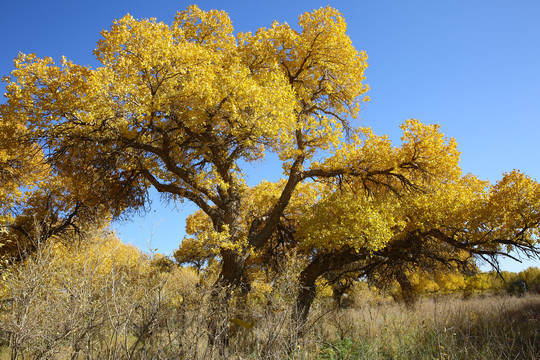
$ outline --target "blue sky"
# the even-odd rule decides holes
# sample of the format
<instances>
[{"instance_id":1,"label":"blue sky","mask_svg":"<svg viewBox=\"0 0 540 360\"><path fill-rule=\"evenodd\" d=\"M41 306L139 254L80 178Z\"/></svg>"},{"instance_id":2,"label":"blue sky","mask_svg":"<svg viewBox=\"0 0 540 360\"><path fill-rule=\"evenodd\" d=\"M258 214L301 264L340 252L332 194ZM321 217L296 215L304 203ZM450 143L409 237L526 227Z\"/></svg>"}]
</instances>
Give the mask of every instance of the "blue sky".
<instances>
[{"instance_id":1,"label":"blue sky","mask_svg":"<svg viewBox=\"0 0 540 360\"><path fill-rule=\"evenodd\" d=\"M269 26L275 20L295 25L299 14L329 4L342 12L349 26L348 32L356 48L367 52L370 66L366 73L372 101L366 105L359 117L359 124L371 126L379 134L388 134L392 140L399 141L400 132L398 125L408 118L416 118L426 123L439 123L446 135L456 138L462 155L461 165L464 171L494 182L505 172L519 169L540 181L540 151L537 138L540 128L540 0L500 1L496 0L410 1L395 0L383 1L270 1L196 1L203 10L222 9L229 13L236 31L246 31ZM113 20L129 13L137 18L154 17L169 24L177 11L184 10L192 1L81 1L39 0L11 1L0 1L2 43L0 61L0 75L7 75L13 67L12 59L20 52L52 57L57 61L63 55L77 63L96 66L92 53L101 30L109 28ZM195 209L189 205L167 206L155 195L152 208L146 216L138 217L115 226L124 241L136 244L145 250L151 248L168 254L178 246L184 234L185 217ZM281 175L281 165L271 160L248 169L249 183L254 185L263 179L274 180ZM506 261L503 268L514 271L539 263L517 263Z\"/></svg>"}]
</instances>

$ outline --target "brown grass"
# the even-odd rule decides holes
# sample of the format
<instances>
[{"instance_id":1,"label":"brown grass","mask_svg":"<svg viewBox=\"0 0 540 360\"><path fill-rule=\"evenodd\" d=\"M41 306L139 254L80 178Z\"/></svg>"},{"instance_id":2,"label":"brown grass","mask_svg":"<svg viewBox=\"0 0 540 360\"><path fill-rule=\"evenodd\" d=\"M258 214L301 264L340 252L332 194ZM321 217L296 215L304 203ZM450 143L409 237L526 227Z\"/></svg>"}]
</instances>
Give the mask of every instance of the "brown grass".
<instances>
[{"instance_id":1,"label":"brown grass","mask_svg":"<svg viewBox=\"0 0 540 360\"><path fill-rule=\"evenodd\" d=\"M348 338L356 348L354 359L540 359L540 324L538 318L540 311L540 296L529 296L521 298L504 296L492 296L466 299L448 297L425 299L419 302L414 309L409 309L394 303L390 303L353 309L340 310L325 320L321 337L328 348L341 344Z\"/></svg>"},{"instance_id":2,"label":"brown grass","mask_svg":"<svg viewBox=\"0 0 540 360\"><path fill-rule=\"evenodd\" d=\"M149 266L135 266L131 263L119 263L106 270L96 267L104 261L83 260L76 270L66 271L66 266L45 250L31 260L7 274L2 286L2 307L0 313L0 359L218 359L224 357L212 343L206 321L215 315L229 322L223 328L229 335L228 359L520 359L540 359L540 296L532 295L524 297L488 296L465 299L448 296L422 299L411 309L368 292L361 293L354 301L355 308L337 309L331 299L321 298L315 303L308 322L309 331L301 338L292 320L294 295L297 289L295 272L288 266L265 298L251 298L235 302L222 314L213 313L211 290L212 278L202 279L195 272L180 268L164 273L149 270ZM103 252L103 260L114 254Z\"/></svg>"}]
</instances>

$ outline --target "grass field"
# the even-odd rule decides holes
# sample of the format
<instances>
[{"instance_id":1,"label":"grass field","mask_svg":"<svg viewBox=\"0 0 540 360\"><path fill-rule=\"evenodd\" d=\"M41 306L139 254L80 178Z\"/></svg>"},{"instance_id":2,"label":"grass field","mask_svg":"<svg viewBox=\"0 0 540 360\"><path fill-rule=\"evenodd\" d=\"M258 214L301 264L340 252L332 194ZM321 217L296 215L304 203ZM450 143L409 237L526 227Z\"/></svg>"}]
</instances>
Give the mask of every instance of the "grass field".
<instances>
[{"instance_id":1,"label":"grass field","mask_svg":"<svg viewBox=\"0 0 540 360\"><path fill-rule=\"evenodd\" d=\"M327 325L322 327L321 342L325 344L319 354L322 359L496 359L540 359L540 353L540 297L534 296L518 298L493 296L463 300L458 298L442 298L426 299L419 302L414 309L408 309L396 304L386 304L355 309L342 310L325 320Z\"/></svg>"},{"instance_id":2,"label":"grass field","mask_svg":"<svg viewBox=\"0 0 540 360\"><path fill-rule=\"evenodd\" d=\"M292 266L287 267L271 286L262 290L254 287L249 294L234 293L225 308L216 306L220 301L213 286L215 279L202 277L191 268L173 267L167 271L153 270L146 260L130 248L119 246L112 252L98 251L99 261L92 260L91 251L61 252L62 257L50 251L42 251L33 259L13 268L0 285L0 359L111 359L183 359L196 360L219 359L278 359L319 360L386 359L391 360L422 359L497 359L540 360L540 296L531 294L523 296L471 294L466 298L460 295L435 295L420 297L413 307L394 300L384 292L364 286L353 287L344 303L349 308L338 308L331 295L321 293L313 304L306 326L293 319L295 296L298 292L297 273ZM217 344L217 339L228 339L227 345ZM212 331L210 324L218 324Z\"/></svg>"},{"instance_id":3,"label":"grass field","mask_svg":"<svg viewBox=\"0 0 540 360\"><path fill-rule=\"evenodd\" d=\"M540 358L540 296L532 295L523 297L499 296L487 296L464 299L453 297L426 298L419 301L413 309L388 301L353 308L332 310L320 302L313 311L310 331L302 338L295 337L288 325L289 314L285 311L275 314L251 314L256 321L253 328L238 326L231 333L229 359L385 359L502 359L536 360ZM184 315L184 320L190 323L189 329L181 329L182 325L173 319L166 325L177 329L153 332L153 340L144 343L145 351L121 352L107 354L105 345L96 343L91 355L69 349L68 342L47 355L29 352L17 358L29 358L84 359L88 358L131 359L220 359L220 355L210 350L203 332L194 331L205 328L203 324L197 324L195 314ZM10 359L10 350L4 346L0 353L0 360ZM181 331L184 338L177 338ZM133 344L133 337L128 343Z\"/></svg>"}]
</instances>

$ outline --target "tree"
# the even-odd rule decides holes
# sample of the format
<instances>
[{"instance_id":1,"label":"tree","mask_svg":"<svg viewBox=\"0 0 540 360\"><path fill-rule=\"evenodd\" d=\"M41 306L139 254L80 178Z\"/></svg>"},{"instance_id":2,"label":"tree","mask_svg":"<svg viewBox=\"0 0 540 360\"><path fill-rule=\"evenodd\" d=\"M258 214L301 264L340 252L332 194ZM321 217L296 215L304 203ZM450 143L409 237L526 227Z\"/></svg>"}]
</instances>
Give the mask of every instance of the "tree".
<instances>
[{"instance_id":1,"label":"tree","mask_svg":"<svg viewBox=\"0 0 540 360\"><path fill-rule=\"evenodd\" d=\"M187 10L178 13L170 26L153 19L137 20L128 15L117 21L103 35L94 52L101 65L95 69L75 64L65 59L57 66L51 58L39 59L32 55L20 55L15 61L15 70L6 78L7 104L1 111L2 122L25 124L27 141L42 149L53 174L69 174L76 193L80 187L90 188L91 199L116 217L145 206L147 189L153 187L171 201L187 200L196 204L209 219L212 239L218 242L221 268L215 290L238 287L253 253L269 246L274 236L287 235L287 222L282 221L296 189L313 181L329 184L329 189L322 192L321 212L337 198L346 221L348 212L368 210L378 221L364 220L368 227L356 241L370 254L384 246L394 224L384 216L393 212L395 196L420 187L437 174L454 171L457 154L454 140L446 141L437 129L411 121L405 125L404 146L393 148L388 139L374 135L369 128L355 129L350 123L366 100L368 86L363 83L367 60L366 54L355 49L346 33L346 22L337 10L327 7L299 16L298 29L274 21L271 27L234 35L231 22L226 13L213 10L206 12L191 5ZM242 164L261 160L269 152L275 153L283 163L283 180L262 209L245 215L250 192L243 179ZM308 255L312 261L325 263L347 251L341 245ZM331 236L323 229L311 227L318 237L305 233L303 243L321 245ZM326 195L325 191L336 192L342 183L356 189L352 198ZM365 197L366 193L384 197L384 202ZM345 205L363 197L359 204L348 210ZM311 284L313 276L306 276L305 281Z\"/></svg>"},{"instance_id":2,"label":"tree","mask_svg":"<svg viewBox=\"0 0 540 360\"><path fill-rule=\"evenodd\" d=\"M361 206L352 207L355 202L350 199L350 194L340 195L345 201L320 202L315 207L315 212L306 212L307 220L303 220L297 234L299 243L312 238L319 240L311 250L310 261L300 275L302 289L298 296L299 317L305 320L316 291L315 281L322 276L335 282L346 276L365 277L378 283L397 281L405 300L410 303L415 293L409 276L418 272L442 273L456 270L466 274L476 271L476 261L485 260L498 270L498 259L504 256L513 257L512 252L530 257L539 255L538 234L540 227L540 184L516 170L505 175L493 186L470 175L459 176L459 167L450 177L440 177L425 184L421 191L410 192L396 199L378 196L372 200L380 208L390 200L391 214L383 216L386 224ZM369 229L381 225L386 227L374 233L378 235L388 233L384 241L377 243L369 234ZM359 227L347 225L338 231L331 226L340 227L348 221L364 224ZM319 214L326 213L339 214L324 222ZM316 209L320 206L328 210Z\"/></svg>"},{"instance_id":3,"label":"tree","mask_svg":"<svg viewBox=\"0 0 540 360\"><path fill-rule=\"evenodd\" d=\"M94 70L65 60L57 67L51 58L39 59L32 55L21 55L15 62L15 69L6 81L8 103L1 113L4 121L26 123L32 139L43 148L54 171L81 176L88 173L104 182L100 188L115 189L105 194L115 197L100 199L116 214L143 206L146 189L152 186L172 199L193 201L211 218L215 232L227 234L230 246L222 246L221 254L223 261L221 280L224 284L237 284L246 260L247 246L260 247L266 243L275 229L295 187L310 178L349 175L362 176L367 183L376 177L398 177L397 168L369 168L344 157L344 152L329 157L322 165L312 160L318 150L339 147L343 132L351 130L347 118L356 114L368 86L362 84L367 55L354 49L346 33L346 24L337 10L326 8L302 15L299 20L300 32L285 24L274 23L271 28L233 36L230 20L224 12L205 12L193 6L177 15L172 25L168 26L153 19L137 21L129 15L114 23L110 31L103 31L95 53L102 66ZM265 215L251 223L247 241L242 246L237 231L241 198L245 188L240 163L260 160L267 151L276 152L283 161L287 183L278 200Z\"/></svg>"},{"instance_id":4,"label":"tree","mask_svg":"<svg viewBox=\"0 0 540 360\"><path fill-rule=\"evenodd\" d=\"M435 126L425 126L411 120L405 128L407 136L414 140L417 154L422 157L423 145L429 144L432 150L438 139L440 154L455 154L446 158L440 158L440 171L417 183L417 191L400 192L399 198L387 187L372 190L369 194L352 179L339 183L306 183L298 186L282 216L280 225L267 245L253 255L246 271L258 274L271 272L268 282L275 281L280 268L274 264L294 253L303 265L298 274L300 285L297 300L295 317L300 328L304 325L321 279L339 292L353 280L366 278L379 287L398 284L401 291L401 298L410 306L426 284L421 281L433 276L438 284L449 290L467 285L456 274L470 275L478 272L477 261L489 261L497 270L499 258L516 252L526 256L538 256L539 204L540 184L517 171L506 174L494 186L469 174L461 176L455 151L455 143L444 139ZM242 218L248 220L265 212L266 208L279 193L284 183L263 183L246 193ZM199 217L196 238L202 240L190 243L202 247L212 230L209 224L203 224L204 214L198 213L193 217ZM400 158L409 145L405 143L393 152ZM369 140L364 145L370 149Z\"/></svg>"},{"instance_id":5,"label":"tree","mask_svg":"<svg viewBox=\"0 0 540 360\"><path fill-rule=\"evenodd\" d=\"M3 117L0 126L0 257L4 262L15 261L24 258L42 244L52 237L70 233L71 236L81 235L81 231L97 221L102 223L107 221L107 210L102 207L98 199L95 181L90 181L88 174L84 174L85 178L75 178L68 173L57 173L48 165L42 148L37 143L25 138L28 126L20 119ZM8 106L3 104L0 108L2 114L7 114ZM82 183L75 186L81 179Z\"/></svg>"}]
</instances>

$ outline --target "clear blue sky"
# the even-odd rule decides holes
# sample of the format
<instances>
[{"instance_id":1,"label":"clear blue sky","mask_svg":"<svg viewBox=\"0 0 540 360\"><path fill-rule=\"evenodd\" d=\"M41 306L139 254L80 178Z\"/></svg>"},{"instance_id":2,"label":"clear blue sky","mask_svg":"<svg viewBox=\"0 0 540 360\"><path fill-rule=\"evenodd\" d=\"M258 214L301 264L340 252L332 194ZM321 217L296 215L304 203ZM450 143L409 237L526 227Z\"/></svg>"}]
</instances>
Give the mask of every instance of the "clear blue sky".
<instances>
[{"instance_id":1,"label":"clear blue sky","mask_svg":"<svg viewBox=\"0 0 540 360\"><path fill-rule=\"evenodd\" d=\"M301 13L330 4L342 12L349 26L349 34L356 48L367 51L370 66L367 72L367 82L372 88L369 94L372 100L360 114L360 124L372 126L378 134L386 133L397 142L400 135L398 125L408 118L416 118L427 123L439 123L446 135L457 139L462 156L461 165L464 171L494 182L506 171L519 169L540 181L538 134L540 129L540 0L522 0L382 1L281 1L216 1L196 1L203 10L222 9L229 13L236 31L246 31L269 26L275 20L293 25ZM98 65L92 55L100 30L109 28L113 20L129 13L137 18L153 17L170 24L176 12L184 9L193 2L177 1L113 1L37 0L15 1L3 0L0 4L2 42L0 49L0 75L7 75L13 67L12 59L20 52L52 57L57 61L63 55L77 63L94 66ZM147 242L151 239L151 247L163 253L171 253L178 245L184 234L185 217L195 208L188 206L164 206L156 196L151 211L145 216L115 226L123 239L148 250ZM250 184L255 184L263 178L274 180L282 174L279 164L269 161L248 171ZM520 264L506 261L504 268L515 272L537 262Z\"/></svg>"}]
</instances>

